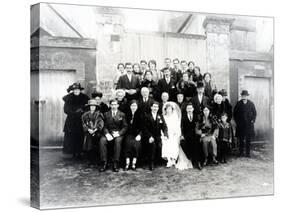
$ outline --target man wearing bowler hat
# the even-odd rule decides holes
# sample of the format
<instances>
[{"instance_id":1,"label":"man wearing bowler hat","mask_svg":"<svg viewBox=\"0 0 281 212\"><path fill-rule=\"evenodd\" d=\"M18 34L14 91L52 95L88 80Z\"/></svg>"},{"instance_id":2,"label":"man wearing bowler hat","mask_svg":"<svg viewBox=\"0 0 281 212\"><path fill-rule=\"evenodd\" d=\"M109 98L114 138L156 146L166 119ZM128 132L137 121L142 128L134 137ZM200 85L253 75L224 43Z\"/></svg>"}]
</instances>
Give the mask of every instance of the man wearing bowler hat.
<instances>
[{"instance_id":1,"label":"man wearing bowler hat","mask_svg":"<svg viewBox=\"0 0 281 212\"><path fill-rule=\"evenodd\" d=\"M246 143L246 157L250 157L250 148L251 140L254 136L255 134L254 129L254 125L256 118L257 114L255 106L253 102L248 99L249 94L247 90L242 90L241 95L241 100L236 103L234 110L234 119L236 123L237 127L236 128L236 135L239 140L239 146L240 156L244 156L244 143Z\"/></svg>"}]
</instances>

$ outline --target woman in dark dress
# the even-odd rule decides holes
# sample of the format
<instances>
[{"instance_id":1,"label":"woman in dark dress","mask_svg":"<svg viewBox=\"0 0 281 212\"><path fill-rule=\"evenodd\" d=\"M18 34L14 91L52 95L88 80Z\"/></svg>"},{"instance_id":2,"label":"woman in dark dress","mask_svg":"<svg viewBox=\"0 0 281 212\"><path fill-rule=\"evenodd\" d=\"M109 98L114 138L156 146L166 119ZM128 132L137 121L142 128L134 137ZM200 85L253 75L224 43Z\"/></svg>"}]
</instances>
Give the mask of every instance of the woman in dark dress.
<instances>
[{"instance_id":1,"label":"woman in dark dress","mask_svg":"<svg viewBox=\"0 0 281 212\"><path fill-rule=\"evenodd\" d=\"M190 80L188 72L184 72L181 80L176 85L178 93L183 93L185 97L185 101L187 101L187 102L191 100L191 98L195 96L197 92L196 89L196 84L192 81Z\"/></svg>"},{"instance_id":2,"label":"woman in dark dress","mask_svg":"<svg viewBox=\"0 0 281 212\"><path fill-rule=\"evenodd\" d=\"M83 89L79 83L75 83L66 90L70 93L63 97L64 105L64 112L67 116L65 121L64 130L64 132L63 153L68 154L72 154L74 158L75 157L80 157L81 155L82 150L84 133L83 130L81 116L84 112L83 109L85 105L89 101L89 97L81 92Z\"/></svg>"},{"instance_id":3,"label":"woman in dark dress","mask_svg":"<svg viewBox=\"0 0 281 212\"><path fill-rule=\"evenodd\" d=\"M102 98L103 94L100 92L94 91L96 92L94 92L91 94L93 99L95 100L98 106L97 109L98 110L103 114L104 114L104 113L109 111L109 107L103 102L102 103Z\"/></svg>"},{"instance_id":4,"label":"woman in dark dress","mask_svg":"<svg viewBox=\"0 0 281 212\"><path fill-rule=\"evenodd\" d=\"M138 77L140 82L144 81L143 80L143 74L145 74L141 71L140 66L140 64L136 63L134 63L133 66L133 73L136 74L134 75Z\"/></svg>"},{"instance_id":5,"label":"woman in dark dress","mask_svg":"<svg viewBox=\"0 0 281 212\"><path fill-rule=\"evenodd\" d=\"M152 76L152 71L148 70L144 73L144 79L141 84L141 88L146 87L149 89L149 97L153 98L154 100L157 96L157 84L152 78L153 74Z\"/></svg>"},{"instance_id":6,"label":"woman in dark dress","mask_svg":"<svg viewBox=\"0 0 281 212\"><path fill-rule=\"evenodd\" d=\"M141 146L142 132L142 127L143 127L141 115L138 111L138 105L136 100L132 100L129 105L130 109L127 114L126 119L127 117L128 128L127 135L125 139L125 156L126 160L125 171L129 170L130 165L130 161L132 170L136 170L136 166L137 160L139 156Z\"/></svg>"},{"instance_id":7,"label":"woman in dark dress","mask_svg":"<svg viewBox=\"0 0 281 212\"><path fill-rule=\"evenodd\" d=\"M119 105L118 110L119 110L124 113L126 114L128 109L128 105L127 100L125 96L126 94L124 90L122 89L117 89L115 92L115 97L117 100Z\"/></svg>"},{"instance_id":8,"label":"woman in dark dress","mask_svg":"<svg viewBox=\"0 0 281 212\"><path fill-rule=\"evenodd\" d=\"M212 115L210 113L210 107L206 105L203 109L203 113L199 120L199 121L196 126L196 134L200 136L200 141L202 142L204 155L204 159L203 166L207 166L206 165L208 161L209 151L211 155L212 161L214 164L218 164L218 161L216 160L217 154L217 146L216 139L218 135L218 126ZM210 152L210 149L213 150Z\"/></svg>"},{"instance_id":9,"label":"woman in dark dress","mask_svg":"<svg viewBox=\"0 0 281 212\"><path fill-rule=\"evenodd\" d=\"M212 77L210 73L209 74L208 72L203 75L203 79L204 87L205 87L204 92L205 96L206 96L212 100L214 95L217 91L216 87L212 81Z\"/></svg>"},{"instance_id":10,"label":"woman in dark dress","mask_svg":"<svg viewBox=\"0 0 281 212\"><path fill-rule=\"evenodd\" d=\"M201 81L203 80L203 77L200 71L200 67L196 66L194 67L194 71L192 79L194 83L198 83L196 82Z\"/></svg>"}]
</instances>

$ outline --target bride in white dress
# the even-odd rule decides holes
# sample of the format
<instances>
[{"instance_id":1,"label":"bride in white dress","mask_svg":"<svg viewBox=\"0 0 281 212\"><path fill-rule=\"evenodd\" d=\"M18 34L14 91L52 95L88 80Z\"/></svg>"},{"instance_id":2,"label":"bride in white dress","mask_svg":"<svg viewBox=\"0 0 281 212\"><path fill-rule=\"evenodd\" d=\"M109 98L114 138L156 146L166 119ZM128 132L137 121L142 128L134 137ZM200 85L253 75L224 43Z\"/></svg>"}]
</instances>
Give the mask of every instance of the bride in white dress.
<instances>
[{"instance_id":1,"label":"bride in white dress","mask_svg":"<svg viewBox=\"0 0 281 212\"><path fill-rule=\"evenodd\" d=\"M168 130L168 138L166 138L162 137L162 158L166 160L167 160L167 167L175 166L177 168L181 170L192 168L192 164L187 158L182 149L180 145L181 129L181 111L177 104L173 102L166 102L163 106L163 116L165 120Z\"/></svg>"}]
</instances>

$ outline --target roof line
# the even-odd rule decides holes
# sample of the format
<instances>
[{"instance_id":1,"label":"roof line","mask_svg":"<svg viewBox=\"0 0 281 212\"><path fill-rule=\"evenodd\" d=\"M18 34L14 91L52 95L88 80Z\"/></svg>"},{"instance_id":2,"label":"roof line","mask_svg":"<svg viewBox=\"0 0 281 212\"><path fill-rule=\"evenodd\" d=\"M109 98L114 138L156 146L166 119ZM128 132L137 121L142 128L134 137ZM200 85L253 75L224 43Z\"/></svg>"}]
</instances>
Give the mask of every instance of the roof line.
<instances>
[{"instance_id":1,"label":"roof line","mask_svg":"<svg viewBox=\"0 0 281 212\"><path fill-rule=\"evenodd\" d=\"M47 4L48 6L60 19L68 26L81 38L83 38L82 34L81 34L67 21L54 7L48 3Z\"/></svg>"},{"instance_id":2,"label":"roof line","mask_svg":"<svg viewBox=\"0 0 281 212\"><path fill-rule=\"evenodd\" d=\"M189 14L185 21L183 23L177 31L177 33L181 33L184 28L188 23L190 20L192 16L192 14Z\"/></svg>"}]
</instances>

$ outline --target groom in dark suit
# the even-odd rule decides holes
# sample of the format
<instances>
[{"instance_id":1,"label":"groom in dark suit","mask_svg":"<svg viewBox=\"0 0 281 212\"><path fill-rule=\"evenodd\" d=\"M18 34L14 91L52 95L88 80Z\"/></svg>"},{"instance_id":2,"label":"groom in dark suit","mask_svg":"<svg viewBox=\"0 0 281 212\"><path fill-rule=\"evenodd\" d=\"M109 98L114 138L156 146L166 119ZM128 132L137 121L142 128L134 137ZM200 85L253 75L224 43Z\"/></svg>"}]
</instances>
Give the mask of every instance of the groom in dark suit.
<instances>
[{"instance_id":1,"label":"groom in dark suit","mask_svg":"<svg viewBox=\"0 0 281 212\"><path fill-rule=\"evenodd\" d=\"M134 75L132 71L133 71L132 65L131 63L127 63L125 64L126 74L121 76L120 76L119 80L118 80L116 89L121 89L125 90L126 94L126 98L128 101L129 102L134 99L137 99L140 86L140 82L138 77Z\"/></svg>"},{"instance_id":2,"label":"groom in dark suit","mask_svg":"<svg viewBox=\"0 0 281 212\"><path fill-rule=\"evenodd\" d=\"M167 126L164 119L162 115L158 114L159 107L159 103L155 101L154 101L151 106L151 112L147 114L146 114L145 118L144 139L148 148L147 148L149 152L148 158L149 157L150 164L149 166L150 170L154 170L154 164L156 157L157 156L162 156L158 154L161 153L161 131L162 131L165 137L168 137Z\"/></svg>"},{"instance_id":3,"label":"groom in dark suit","mask_svg":"<svg viewBox=\"0 0 281 212\"><path fill-rule=\"evenodd\" d=\"M106 171L107 167L107 161L108 157L107 152L107 144L111 143L114 147L114 152L113 161L114 159L113 169L114 173L119 171L119 161L121 149L121 146L123 139L128 127L126 120L125 114L122 112L118 110L118 103L117 99L112 99L110 103L111 110L105 113L104 116L104 127L103 132L104 136L101 137L99 146L101 162L102 162L102 166L100 169L101 173L102 172Z\"/></svg>"},{"instance_id":4,"label":"groom in dark suit","mask_svg":"<svg viewBox=\"0 0 281 212\"><path fill-rule=\"evenodd\" d=\"M193 106L191 102L189 102L186 107L185 109L187 110L183 111L181 123L181 128L182 134L184 139L181 141L181 145L183 150L187 156L192 162L194 166L198 166L197 167L200 171L202 168L200 161L202 150L201 144L198 137L197 136L195 130L198 119L196 115L194 114L194 110Z\"/></svg>"}]
</instances>

